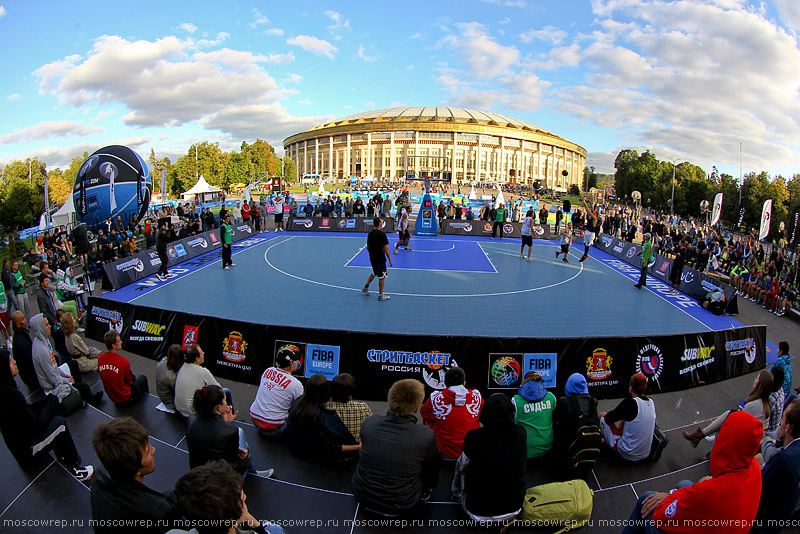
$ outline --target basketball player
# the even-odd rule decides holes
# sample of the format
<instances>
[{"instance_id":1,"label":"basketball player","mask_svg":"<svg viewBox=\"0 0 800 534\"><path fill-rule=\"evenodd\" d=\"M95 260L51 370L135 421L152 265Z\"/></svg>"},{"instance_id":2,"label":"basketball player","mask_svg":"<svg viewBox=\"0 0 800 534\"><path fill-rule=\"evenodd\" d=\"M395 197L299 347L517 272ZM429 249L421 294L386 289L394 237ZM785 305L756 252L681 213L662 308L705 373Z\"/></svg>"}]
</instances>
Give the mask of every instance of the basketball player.
<instances>
[{"instance_id":1,"label":"basketball player","mask_svg":"<svg viewBox=\"0 0 800 534\"><path fill-rule=\"evenodd\" d=\"M532 250L532 229L535 222L533 209L529 209L526 214L521 229L521 236L522 240L520 258L525 257L524 252L525 246L528 246L527 262L532 262L531 254Z\"/></svg>"},{"instance_id":2,"label":"basketball player","mask_svg":"<svg viewBox=\"0 0 800 534\"><path fill-rule=\"evenodd\" d=\"M584 199L583 204L586 210L587 215L584 236L584 244L585 248L584 255L580 258L579 262L583 262L588 258L590 247L594 241L595 237L595 231L599 221L599 214L588 205L587 205Z\"/></svg>"},{"instance_id":3,"label":"basketball player","mask_svg":"<svg viewBox=\"0 0 800 534\"><path fill-rule=\"evenodd\" d=\"M412 209L412 205L407 205L401 216L398 228L399 240L394 249L394 254L399 255L398 248L399 246L404 245L405 251L411 251L408 245L410 240L409 224L410 216Z\"/></svg>"},{"instance_id":4,"label":"basketball player","mask_svg":"<svg viewBox=\"0 0 800 534\"><path fill-rule=\"evenodd\" d=\"M556 258L563 253L564 255L563 262L568 263L569 248L572 242L572 224L568 222L561 230L561 250L556 252Z\"/></svg>"},{"instance_id":5,"label":"basketball player","mask_svg":"<svg viewBox=\"0 0 800 534\"><path fill-rule=\"evenodd\" d=\"M373 220L374 228L367 236L367 248L371 265L373 270L368 279L362 291L365 295L370 296L369 286L376 277L379 279L379 301L384 301L391 300L389 296L384 294L384 285L387 274L386 261L388 259L389 265L392 266L392 261L388 246L388 239L385 233L381 229L383 225L381 218L377 217Z\"/></svg>"}]
</instances>

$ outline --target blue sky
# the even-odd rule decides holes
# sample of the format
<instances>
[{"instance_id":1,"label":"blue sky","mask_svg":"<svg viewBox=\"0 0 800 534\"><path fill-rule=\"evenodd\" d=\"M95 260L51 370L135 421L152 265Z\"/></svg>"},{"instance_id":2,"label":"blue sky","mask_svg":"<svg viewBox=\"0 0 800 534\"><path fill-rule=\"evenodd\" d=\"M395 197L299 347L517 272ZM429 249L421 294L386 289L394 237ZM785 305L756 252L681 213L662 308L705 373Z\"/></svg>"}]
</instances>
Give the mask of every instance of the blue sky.
<instances>
[{"instance_id":1,"label":"blue sky","mask_svg":"<svg viewBox=\"0 0 800 534\"><path fill-rule=\"evenodd\" d=\"M588 162L602 172L613 172L613 159L621 148L650 149L661 159L674 157L738 176L740 142L744 171L763 170L788 177L800 171L798 152L800 145L800 1L694 0L487 0L375 2L114 1L0 0L0 117L0 165L36 155L50 167L65 167L73 157L116 142L130 146L147 158L151 150L174 161L196 141L219 142L224 151L237 149L243 141L266 139L282 154L283 138L330 119L368 110L404 106L457 106L497 112L530 122L587 148Z\"/></svg>"}]
</instances>

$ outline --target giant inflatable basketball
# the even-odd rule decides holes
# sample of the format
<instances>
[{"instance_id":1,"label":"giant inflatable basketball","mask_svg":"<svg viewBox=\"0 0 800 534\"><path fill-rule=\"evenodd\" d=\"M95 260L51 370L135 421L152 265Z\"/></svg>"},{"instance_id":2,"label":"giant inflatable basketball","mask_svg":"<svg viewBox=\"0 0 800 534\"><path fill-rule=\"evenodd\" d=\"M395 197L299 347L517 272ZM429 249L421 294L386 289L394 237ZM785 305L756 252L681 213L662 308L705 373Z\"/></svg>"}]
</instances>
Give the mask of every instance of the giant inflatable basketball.
<instances>
[{"instance_id":1,"label":"giant inflatable basketball","mask_svg":"<svg viewBox=\"0 0 800 534\"><path fill-rule=\"evenodd\" d=\"M148 168L143 159L133 150L125 146L113 145L95 151L83 164L76 177L73 193L73 198L77 216L90 227L94 228L109 217L115 220L118 214L126 225L134 214L140 220L147 211L153 187Z\"/></svg>"}]
</instances>

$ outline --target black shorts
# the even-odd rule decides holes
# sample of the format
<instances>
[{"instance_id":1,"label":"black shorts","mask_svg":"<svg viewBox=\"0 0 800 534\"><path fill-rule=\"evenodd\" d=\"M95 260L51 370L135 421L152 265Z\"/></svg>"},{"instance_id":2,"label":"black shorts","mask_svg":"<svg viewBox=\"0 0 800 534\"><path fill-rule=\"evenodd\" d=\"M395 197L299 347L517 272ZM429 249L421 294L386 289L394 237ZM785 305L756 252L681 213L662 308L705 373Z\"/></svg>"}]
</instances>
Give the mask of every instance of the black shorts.
<instances>
[{"instance_id":1,"label":"black shorts","mask_svg":"<svg viewBox=\"0 0 800 534\"><path fill-rule=\"evenodd\" d=\"M532 235L523 235L521 236L522 242L522 246L532 246Z\"/></svg>"},{"instance_id":2,"label":"black shorts","mask_svg":"<svg viewBox=\"0 0 800 534\"><path fill-rule=\"evenodd\" d=\"M373 271L374 276L379 279L384 279L387 275L387 271L386 264L385 262L380 264L372 263L371 264Z\"/></svg>"},{"instance_id":3,"label":"black shorts","mask_svg":"<svg viewBox=\"0 0 800 534\"><path fill-rule=\"evenodd\" d=\"M566 253L570 252L569 251L569 245L567 244L562 244L561 247L561 252Z\"/></svg>"},{"instance_id":4,"label":"black shorts","mask_svg":"<svg viewBox=\"0 0 800 534\"><path fill-rule=\"evenodd\" d=\"M399 236L400 241L404 241L406 238L410 237L410 233L408 229L404 230L400 230L397 232Z\"/></svg>"},{"instance_id":5,"label":"black shorts","mask_svg":"<svg viewBox=\"0 0 800 534\"><path fill-rule=\"evenodd\" d=\"M274 222L283 222L283 213L275 213L274 216Z\"/></svg>"}]
</instances>

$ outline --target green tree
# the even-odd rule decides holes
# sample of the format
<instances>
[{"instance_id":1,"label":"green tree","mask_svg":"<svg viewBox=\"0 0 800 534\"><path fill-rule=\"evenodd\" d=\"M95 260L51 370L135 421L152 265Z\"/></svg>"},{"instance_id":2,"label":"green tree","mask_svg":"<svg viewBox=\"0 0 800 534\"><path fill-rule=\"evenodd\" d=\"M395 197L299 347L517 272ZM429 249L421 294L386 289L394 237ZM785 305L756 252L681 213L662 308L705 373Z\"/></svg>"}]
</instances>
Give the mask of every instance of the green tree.
<instances>
[{"instance_id":1,"label":"green tree","mask_svg":"<svg viewBox=\"0 0 800 534\"><path fill-rule=\"evenodd\" d=\"M594 187L598 187L598 173L595 172L595 166L586 166L584 169L584 179L585 191L590 191Z\"/></svg>"},{"instance_id":2,"label":"green tree","mask_svg":"<svg viewBox=\"0 0 800 534\"><path fill-rule=\"evenodd\" d=\"M44 210L44 180L46 165L38 160L38 159L22 161L14 161L7 165L4 171L4 180L0 186L0 217L7 227L18 230L37 225L40 217Z\"/></svg>"},{"instance_id":3,"label":"green tree","mask_svg":"<svg viewBox=\"0 0 800 534\"><path fill-rule=\"evenodd\" d=\"M72 191L72 186L65 177L61 169L56 168L48 172L48 192L50 203L54 202L59 206L61 206L66 202Z\"/></svg>"},{"instance_id":4,"label":"green tree","mask_svg":"<svg viewBox=\"0 0 800 534\"><path fill-rule=\"evenodd\" d=\"M168 171L166 183L166 192L168 193L172 190L169 172L172 165L168 157L161 158L157 158L153 149L151 147L151 153L149 159L149 170L154 186L154 191L165 193L161 189L161 175L164 170Z\"/></svg>"},{"instance_id":5,"label":"green tree","mask_svg":"<svg viewBox=\"0 0 800 534\"><path fill-rule=\"evenodd\" d=\"M227 159L227 160L222 182L219 186L226 188L235 183L248 183L250 178L249 163L247 155L240 152L232 152Z\"/></svg>"},{"instance_id":6,"label":"green tree","mask_svg":"<svg viewBox=\"0 0 800 534\"><path fill-rule=\"evenodd\" d=\"M282 159L283 167L283 175L285 180L292 183L297 183L297 168L295 162L289 157L287 156Z\"/></svg>"},{"instance_id":7,"label":"green tree","mask_svg":"<svg viewBox=\"0 0 800 534\"><path fill-rule=\"evenodd\" d=\"M70 187L74 187L75 181L79 170L83 163L83 162L87 160L89 156L88 152L84 152L82 156L76 156L71 160L70 164L67 169L63 172L63 176L65 180L66 180Z\"/></svg>"}]
</instances>

